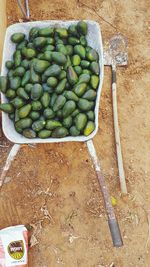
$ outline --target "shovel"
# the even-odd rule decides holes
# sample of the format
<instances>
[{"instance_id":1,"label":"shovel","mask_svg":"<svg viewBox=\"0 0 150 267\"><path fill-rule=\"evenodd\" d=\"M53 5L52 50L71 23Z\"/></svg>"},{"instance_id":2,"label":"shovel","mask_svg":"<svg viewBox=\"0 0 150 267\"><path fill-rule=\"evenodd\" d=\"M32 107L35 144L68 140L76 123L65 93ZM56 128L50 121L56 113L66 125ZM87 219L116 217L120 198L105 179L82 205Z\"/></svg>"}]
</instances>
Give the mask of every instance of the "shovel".
<instances>
[{"instance_id":1,"label":"shovel","mask_svg":"<svg viewBox=\"0 0 150 267\"><path fill-rule=\"evenodd\" d=\"M111 38L109 42L104 45L104 65L106 65L111 66L112 72L112 92L113 112L114 125L115 139L116 147L117 159L120 184L122 194L127 194L127 187L125 178L125 174L123 165L123 161L121 145L118 119L117 100L117 96L116 75L116 67L119 66L126 66L127 64L128 59L127 48L127 40L123 35L119 34L118 34Z\"/></svg>"}]
</instances>

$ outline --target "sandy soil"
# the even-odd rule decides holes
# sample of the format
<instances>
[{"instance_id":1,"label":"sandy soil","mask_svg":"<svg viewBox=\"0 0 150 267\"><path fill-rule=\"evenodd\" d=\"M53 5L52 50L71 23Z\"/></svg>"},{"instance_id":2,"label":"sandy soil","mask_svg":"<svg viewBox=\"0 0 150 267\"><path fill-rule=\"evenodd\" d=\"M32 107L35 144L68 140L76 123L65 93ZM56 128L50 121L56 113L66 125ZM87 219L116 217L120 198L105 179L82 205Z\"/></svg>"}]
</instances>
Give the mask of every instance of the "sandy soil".
<instances>
[{"instance_id":1,"label":"sandy soil","mask_svg":"<svg viewBox=\"0 0 150 267\"><path fill-rule=\"evenodd\" d=\"M29 251L29 266L36 267L56 267L60 266L71 267L109 267L113 261L115 267L150 267L150 242L149 238L150 208L150 159L149 155L150 147L150 129L149 118L150 110L148 46L149 27L148 22L148 1L144 0L138 1L134 0L122 1L107 0L103 1L93 0L72 1L66 0L62 1L58 0L52 1L45 0L37 1L30 1L31 16L32 20L56 19L94 19L100 23L104 41L116 33L121 32L129 39L129 63L127 68L119 68L117 78L118 90L119 118L125 170L129 193L127 197L121 197L117 170L112 119L111 86L110 80L111 74L110 69L106 67L99 114L99 131L95 138L94 142L111 195L117 199L117 205L115 209L120 225L124 243L123 247L119 249L113 248L110 236L101 194L96 176L85 144L75 143L39 145L35 147L23 146L8 173L9 181L3 188L0 194L0 229L9 225L31 223L34 227L34 233L38 243ZM21 17L14 0L8 0L7 5L7 15L8 25L18 21ZM0 163L1 171L11 145L0 132L1 144L5 146L0 148L1 154Z\"/></svg>"}]
</instances>

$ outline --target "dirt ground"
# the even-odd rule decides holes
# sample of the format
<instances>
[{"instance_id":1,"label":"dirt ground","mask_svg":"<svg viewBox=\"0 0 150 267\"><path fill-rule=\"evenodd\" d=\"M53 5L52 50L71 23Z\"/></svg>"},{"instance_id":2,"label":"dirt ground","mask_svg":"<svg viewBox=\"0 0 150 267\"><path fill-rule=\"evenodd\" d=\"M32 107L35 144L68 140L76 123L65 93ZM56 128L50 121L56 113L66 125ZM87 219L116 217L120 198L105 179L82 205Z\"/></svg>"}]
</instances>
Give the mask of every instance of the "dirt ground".
<instances>
[{"instance_id":1,"label":"dirt ground","mask_svg":"<svg viewBox=\"0 0 150 267\"><path fill-rule=\"evenodd\" d=\"M93 19L100 23L104 41L119 31L128 38L129 46L129 60L127 68L118 68L117 82L118 86L119 119L125 171L129 193L127 197L121 197L117 170L112 119L111 86L110 79L111 73L109 68L105 68L105 76L102 93L99 114L99 130L94 142L111 195L117 199L115 210L120 225L124 243L122 248L113 248L111 240L99 185L85 143L46 144L32 146L23 146L20 150L7 175L7 181L0 194L0 229L10 225L31 223L34 228L34 234L37 244L29 250L29 267L57 267L61 266L70 267L110 267L111 263L116 267L150 267L150 261L150 184L149 180L150 176L150 110L149 75L148 48L149 36L148 11L149 1L145 0L138 1L134 0L123 1L103 0L77 0L57 0L53 1L43 0L38 1L32 0L30 4L31 18L34 20L55 19ZM7 19L8 25L18 21L21 17L15 0L8 0L7 5ZM8 153L12 144L8 142L0 131L0 171L2 171Z\"/></svg>"}]
</instances>

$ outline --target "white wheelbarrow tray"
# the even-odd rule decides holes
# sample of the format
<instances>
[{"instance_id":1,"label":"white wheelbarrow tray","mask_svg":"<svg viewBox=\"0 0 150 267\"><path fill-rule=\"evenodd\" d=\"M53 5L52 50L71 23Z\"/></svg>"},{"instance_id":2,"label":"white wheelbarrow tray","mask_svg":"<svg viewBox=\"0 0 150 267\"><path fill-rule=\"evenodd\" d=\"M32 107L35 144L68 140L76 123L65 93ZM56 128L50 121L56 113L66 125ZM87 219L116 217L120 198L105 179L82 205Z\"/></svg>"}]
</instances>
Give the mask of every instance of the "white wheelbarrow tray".
<instances>
[{"instance_id":1,"label":"white wheelbarrow tray","mask_svg":"<svg viewBox=\"0 0 150 267\"><path fill-rule=\"evenodd\" d=\"M87 34L88 45L95 49L99 53L100 75L100 81L99 86L97 90L97 96L95 108L95 129L88 137L82 136L72 137L70 136L62 138L49 138L43 139L37 138L33 139L29 139L16 132L12 121L11 121L6 113L2 112L2 125L3 131L5 135L11 142L23 144L28 143L52 143L56 142L79 141L86 141L94 137L98 130L98 118L100 98L101 93L104 74L103 51L102 40L100 26L96 21L87 20L88 28L88 36ZM47 21L39 21L13 24L7 28L5 38L4 44L2 64L1 75L5 76L7 74L7 70L4 63L8 60L11 60L13 52L15 51L15 44L12 43L10 39L11 35L16 32L21 32L27 35L30 29L35 26L43 28L46 27L67 27L73 24L77 24L78 20L66 21L62 21L51 20ZM7 101L6 97L1 93L1 99L2 103L6 103Z\"/></svg>"}]
</instances>

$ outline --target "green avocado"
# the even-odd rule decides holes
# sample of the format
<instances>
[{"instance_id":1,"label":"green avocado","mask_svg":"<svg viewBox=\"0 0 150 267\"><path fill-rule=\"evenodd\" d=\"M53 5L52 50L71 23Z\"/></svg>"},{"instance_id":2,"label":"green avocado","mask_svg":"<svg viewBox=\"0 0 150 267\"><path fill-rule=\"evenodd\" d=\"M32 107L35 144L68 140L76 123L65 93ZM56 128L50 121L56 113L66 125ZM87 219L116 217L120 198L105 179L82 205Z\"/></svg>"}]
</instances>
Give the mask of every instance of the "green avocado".
<instances>
[{"instance_id":1,"label":"green avocado","mask_svg":"<svg viewBox=\"0 0 150 267\"><path fill-rule=\"evenodd\" d=\"M15 78L10 78L9 82L10 80L10 88L15 90L19 88L21 84L21 78L19 77L13 77Z\"/></svg>"},{"instance_id":2,"label":"green avocado","mask_svg":"<svg viewBox=\"0 0 150 267\"><path fill-rule=\"evenodd\" d=\"M85 59L86 52L84 46L80 45L75 45L74 49L74 53L79 55L81 57L79 58Z\"/></svg>"},{"instance_id":3,"label":"green avocado","mask_svg":"<svg viewBox=\"0 0 150 267\"><path fill-rule=\"evenodd\" d=\"M88 100L95 100L96 96L96 91L91 89L90 89L86 91L82 97L83 98L87 99Z\"/></svg>"},{"instance_id":4,"label":"green avocado","mask_svg":"<svg viewBox=\"0 0 150 267\"><path fill-rule=\"evenodd\" d=\"M57 45L62 44L64 44L64 41L63 40L58 37L60 36L55 36L56 48L57 50Z\"/></svg>"},{"instance_id":5,"label":"green avocado","mask_svg":"<svg viewBox=\"0 0 150 267\"><path fill-rule=\"evenodd\" d=\"M75 124L76 128L80 131L83 130L86 125L87 121L87 117L86 114L82 113L79 113L75 118Z\"/></svg>"},{"instance_id":6,"label":"green avocado","mask_svg":"<svg viewBox=\"0 0 150 267\"><path fill-rule=\"evenodd\" d=\"M77 108L76 108L71 115L73 118L77 116L76 115L80 113L80 110Z\"/></svg>"},{"instance_id":7,"label":"green avocado","mask_svg":"<svg viewBox=\"0 0 150 267\"><path fill-rule=\"evenodd\" d=\"M36 132L38 132L44 128L46 123L45 121L39 119L39 120L34 121L32 125L32 129Z\"/></svg>"},{"instance_id":8,"label":"green avocado","mask_svg":"<svg viewBox=\"0 0 150 267\"><path fill-rule=\"evenodd\" d=\"M58 28L54 31L57 33L58 33L59 37L62 38L67 38L68 36L68 32L66 28Z\"/></svg>"},{"instance_id":9,"label":"green avocado","mask_svg":"<svg viewBox=\"0 0 150 267\"><path fill-rule=\"evenodd\" d=\"M69 131L71 136L79 136L80 135L80 131L74 126L72 126Z\"/></svg>"},{"instance_id":10,"label":"green avocado","mask_svg":"<svg viewBox=\"0 0 150 267\"><path fill-rule=\"evenodd\" d=\"M48 86L49 86L53 88L55 88L58 82L56 78L54 77L49 77L47 80L47 82Z\"/></svg>"},{"instance_id":11,"label":"green avocado","mask_svg":"<svg viewBox=\"0 0 150 267\"><path fill-rule=\"evenodd\" d=\"M68 39L68 43L71 45L76 45L80 43L80 40L78 38L74 37L69 37Z\"/></svg>"},{"instance_id":12,"label":"green avocado","mask_svg":"<svg viewBox=\"0 0 150 267\"><path fill-rule=\"evenodd\" d=\"M36 57L36 50L31 48L28 48L24 47L21 51L23 56L28 59L32 59Z\"/></svg>"},{"instance_id":13,"label":"green avocado","mask_svg":"<svg viewBox=\"0 0 150 267\"><path fill-rule=\"evenodd\" d=\"M22 77L25 73L25 68L22 67L22 66L18 66L20 67L17 67L14 71L13 75L16 76Z\"/></svg>"},{"instance_id":14,"label":"green avocado","mask_svg":"<svg viewBox=\"0 0 150 267\"><path fill-rule=\"evenodd\" d=\"M11 99L15 98L16 94L15 90L9 89L6 91L6 98L7 96L10 100Z\"/></svg>"},{"instance_id":15,"label":"green avocado","mask_svg":"<svg viewBox=\"0 0 150 267\"><path fill-rule=\"evenodd\" d=\"M25 88L19 87L17 90L17 95L22 98L26 100L29 100L29 97L27 93L24 89Z\"/></svg>"},{"instance_id":16,"label":"green avocado","mask_svg":"<svg viewBox=\"0 0 150 267\"><path fill-rule=\"evenodd\" d=\"M31 139L36 137L36 134L32 129L28 128L29 129L24 129L22 133L24 137Z\"/></svg>"},{"instance_id":17,"label":"green avocado","mask_svg":"<svg viewBox=\"0 0 150 267\"><path fill-rule=\"evenodd\" d=\"M43 90L41 85L37 83L35 84L34 85L31 90L31 99L36 100L37 100L42 96Z\"/></svg>"},{"instance_id":18,"label":"green avocado","mask_svg":"<svg viewBox=\"0 0 150 267\"><path fill-rule=\"evenodd\" d=\"M71 127L73 120L71 116L67 116L69 117L64 118L62 123L64 127L69 128Z\"/></svg>"},{"instance_id":19,"label":"green avocado","mask_svg":"<svg viewBox=\"0 0 150 267\"><path fill-rule=\"evenodd\" d=\"M84 68L88 68L90 66L90 62L86 60L82 60L81 62L81 66L84 70Z\"/></svg>"},{"instance_id":20,"label":"green avocado","mask_svg":"<svg viewBox=\"0 0 150 267\"><path fill-rule=\"evenodd\" d=\"M43 113L44 117L47 119L51 119L55 117L55 115L54 111L50 108L46 108Z\"/></svg>"},{"instance_id":21,"label":"green avocado","mask_svg":"<svg viewBox=\"0 0 150 267\"><path fill-rule=\"evenodd\" d=\"M6 93L8 81L7 77L3 76L0 76L0 92L5 93ZM13 88L12 87L12 89L13 89Z\"/></svg>"},{"instance_id":22,"label":"green avocado","mask_svg":"<svg viewBox=\"0 0 150 267\"><path fill-rule=\"evenodd\" d=\"M13 74L14 70L12 69L8 71L7 76L8 78L12 78L13 76Z\"/></svg>"},{"instance_id":23,"label":"green avocado","mask_svg":"<svg viewBox=\"0 0 150 267\"><path fill-rule=\"evenodd\" d=\"M74 88L74 91L77 96L80 97L85 93L87 86L87 84L85 83L79 83L81 84L77 84Z\"/></svg>"},{"instance_id":24,"label":"green avocado","mask_svg":"<svg viewBox=\"0 0 150 267\"><path fill-rule=\"evenodd\" d=\"M19 113L19 109L16 109L15 112L15 119L14 117L15 122L19 121L20 120Z\"/></svg>"},{"instance_id":25,"label":"green avocado","mask_svg":"<svg viewBox=\"0 0 150 267\"><path fill-rule=\"evenodd\" d=\"M26 71L23 77L21 82L21 86L25 87L24 86L28 83L29 83L30 79L30 70L29 70L27 71Z\"/></svg>"},{"instance_id":26,"label":"green avocado","mask_svg":"<svg viewBox=\"0 0 150 267\"><path fill-rule=\"evenodd\" d=\"M65 72L70 65L71 67L71 61L70 56L67 55L66 59L67 57L67 60L64 66Z\"/></svg>"},{"instance_id":27,"label":"green avocado","mask_svg":"<svg viewBox=\"0 0 150 267\"><path fill-rule=\"evenodd\" d=\"M31 42L34 38L38 37L39 33L39 28L38 27L34 27L30 29L32 30L29 31L29 39Z\"/></svg>"},{"instance_id":28,"label":"green avocado","mask_svg":"<svg viewBox=\"0 0 150 267\"><path fill-rule=\"evenodd\" d=\"M11 102L15 108L22 108L20 107L24 106L25 103L23 99L19 97L15 97Z\"/></svg>"},{"instance_id":29,"label":"green avocado","mask_svg":"<svg viewBox=\"0 0 150 267\"><path fill-rule=\"evenodd\" d=\"M73 85L76 83L77 83L78 79L78 77L72 66L69 66L67 69L67 77L70 84Z\"/></svg>"},{"instance_id":30,"label":"green avocado","mask_svg":"<svg viewBox=\"0 0 150 267\"><path fill-rule=\"evenodd\" d=\"M63 107L62 112L64 118L68 117L76 108L76 105L74 101L70 100L68 100Z\"/></svg>"},{"instance_id":31,"label":"green avocado","mask_svg":"<svg viewBox=\"0 0 150 267\"><path fill-rule=\"evenodd\" d=\"M78 38L77 25L70 25L68 29L68 32L70 36L75 36L76 37L77 36Z\"/></svg>"},{"instance_id":32,"label":"green avocado","mask_svg":"<svg viewBox=\"0 0 150 267\"><path fill-rule=\"evenodd\" d=\"M93 106L93 102L91 102L85 99L79 99L78 106L79 109L83 111L87 111L91 110Z\"/></svg>"},{"instance_id":33,"label":"green avocado","mask_svg":"<svg viewBox=\"0 0 150 267\"><path fill-rule=\"evenodd\" d=\"M49 45L51 44L44 46L41 51L44 52L48 51L51 52L55 50L55 46L53 45Z\"/></svg>"},{"instance_id":34,"label":"green avocado","mask_svg":"<svg viewBox=\"0 0 150 267\"><path fill-rule=\"evenodd\" d=\"M48 92L49 94L52 93L53 93L53 88L48 86L46 83L43 83L42 86L44 92Z\"/></svg>"},{"instance_id":35,"label":"green avocado","mask_svg":"<svg viewBox=\"0 0 150 267\"><path fill-rule=\"evenodd\" d=\"M39 119L40 115L41 114L37 111L31 111L29 115L29 116L33 121Z\"/></svg>"},{"instance_id":36,"label":"green avocado","mask_svg":"<svg viewBox=\"0 0 150 267\"><path fill-rule=\"evenodd\" d=\"M95 119L95 115L93 111L91 110L86 113L86 114L89 120L94 121Z\"/></svg>"},{"instance_id":37,"label":"green avocado","mask_svg":"<svg viewBox=\"0 0 150 267\"><path fill-rule=\"evenodd\" d=\"M56 77L60 74L61 70L61 67L59 65L55 64L54 64L49 67L48 68L44 73L45 76L48 77L53 76L51 77Z\"/></svg>"},{"instance_id":38,"label":"green avocado","mask_svg":"<svg viewBox=\"0 0 150 267\"><path fill-rule=\"evenodd\" d=\"M39 131L38 133L38 137L42 139L44 139L50 137L51 133L51 131L49 130L44 130L46 129Z\"/></svg>"},{"instance_id":39,"label":"green avocado","mask_svg":"<svg viewBox=\"0 0 150 267\"><path fill-rule=\"evenodd\" d=\"M31 93L31 90L33 86L33 84L29 83L27 83L24 88L24 89L27 93Z\"/></svg>"},{"instance_id":40,"label":"green avocado","mask_svg":"<svg viewBox=\"0 0 150 267\"><path fill-rule=\"evenodd\" d=\"M65 78L66 78L66 71L64 70L62 70L58 77L59 80L61 80Z\"/></svg>"},{"instance_id":41,"label":"green avocado","mask_svg":"<svg viewBox=\"0 0 150 267\"><path fill-rule=\"evenodd\" d=\"M64 127L58 127L52 131L52 137L55 138L62 138L68 135L69 134L68 130Z\"/></svg>"},{"instance_id":42,"label":"green avocado","mask_svg":"<svg viewBox=\"0 0 150 267\"><path fill-rule=\"evenodd\" d=\"M87 46L87 41L85 37L85 36L82 35L80 38L80 44L85 47Z\"/></svg>"},{"instance_id":43,"label":"green avocado","mask_svg":"<svg viewBox=\"0 0 150 267\"><path fill-rule=\"evenodd\" d=\"M32 122L31 118L23 118L25 119L21 119L15 123L15 127L22 129L22 130L30 127L32 123Z\"/></svg>"},{"instance_id":44,"label":"green avocado","mask_svg":"<svg viewBox=\"0 0 150 267\"><path fill-rule=\"evenodd\" d=\"M98 86L99 82L99 77L95 75L92 75L91 77L90 84L92 87L92 88L96 90Z\"/></svg>"},{"instance_id":45,"label":"green avocado","mask_svg":"<svg viewBox=\"0 0 150 267\"><path fill-rule=\"evenodd\" d=\"M21 117L21 119L27 117L29 114L31 110L31 104L26 104L28 105L25 105L19 109L18 114L20 119Z\"/></svg>"},{"instance_id":46,"label":"green avocado","mask_svg":"<svg viewBox=\"0 0 150 267\"><path fill-rule=\"evenodd\" d=\"M26 59L24 59L23 61L22 59L21 66L24 67L27 71L29 69L30 65L30 61Z\"/></svg>"},{"instance_id":47,"label":"green avocado","mask_svg":"<svg viewBox=\"0 0 150 267\"><path fill-rule=\"evenodd\" d=\"M66 56L67 54L68 56L68 51L65 45L63 44L57 44L56 46L56 50Z\"/></svg>"},{"instance_id":48,"label":"green avocado","mask_svg":"<svg viewBox=\"0 0 150 267\"><path fill-rule=\"evenodd\" d=\"M50 45L48 44L54 45L55 43L55 42L54 38L50 37L45 38L47 39L47 43L45 44Z\"/></svg>"},{"instance_id":49,"label":"green avocado","mask_svg":"<svg viewBox=\"0 0 150 267\"><path fill-rule=\"evenodd\" d=\"M44 51L44 53L42 55L41 59L47 60L47 61L51 62L52 60L52 51Z\"/></svg>"},{"instance_id":50,"label":"green avocado","mask_svg":"<svg viewBox=\"0 0 150 267\"><path fill-rule=\"evenodd\" d=\"M94 131L95 127L95 123L92 121L88 121L88 122L84 130L84 135L87 136L89 135Z\"/></svg>"},{"instance_id":51,"label":"green avocado","mask_svg":"<svg viewBox=\"0 0 150 267\"><path fill-rule=\"evenodd\" d=\"M58 97L56 93L54 93L51 95L50 106L53 108L55 102L57 98ZM61 99L60 100L61 102ZM58 102L59 102L59 101L58 100ZM56 107L56 109L57 109L57 108Z\"/></svg>"},{"instance_id":52,"label":"green avocado","mask_svg":"<svg viewBox=\"0 0 150 267\"><path fill-rule=\"evenodd\" d=\"M80 34L85 35L87 34L88 26L87 28L87 23L84 21L79 21L77 25L77 29Z\"/></svg>"},{"instance_id":53,"label":"green avocado","mask_svg":"<svg viewBox=\"0 0 150 267\"><path fill-rule=\"evenodd\" d=\"M66 91L64 96L69 100L74 100L72 101L78 102L79 99L77 95L72 91Z\"/></svg>"},{"instance_id":54,"label":"green avocado","mask_svg":"<svg viewBox=\"0 0 150 267\"><path fill-rule=\"evenodd\" d=\"M26 46L28 42L27 40L23 40L23 41L18 44L17 43L16 49L18 50L22 50L23 47L27 47Z\"/></svg>"},{"instance_id":55,"label":"green avocado","mask_svg":"<svg viewBox=\"0 0 150 267\"><path fill-rule=\"evenodd\" d=\"M71 45L66 45L65 47L67 51L67 55L72 56L73 54L73 46Z\"/></svg>"},{"instance_id":56,"label":"green avocado","mask_svg":"<svg viewBox=\"0 0 150 267\"><path fill-rule=\"evenodd\" d=\"M58 84L55 89L55 91L57 94L61 94L64 90L66 85L67 79L65 78L61 80Z\"/></svg>"},{"instance_id":57,"label":"green avocado","mask_svg":"<svg viewBox=\"0 0 150 267\"><path fill-rule=\"evenodd\" d=\"M58 127L62 126L62 125L59 121L53 120L47 120L45 128L49 130L52 130Z\"/></svg>"},{"instance_id":58,"label":"green avocado","mask_svg":"<svg viewBox=\"0 0 150 267\"><path fill-rule=\"evenodd\" d=\"M50 96L48 92L44 92L40 100L44 108L47 108L49 106L50 100Z\"/></svg>"},{"instance_id":59,"label":"green avocado","mask_svg":"<svg viewBox=\"0 0 150 267\"><path fill-rule=\"evenodd\" d=\"M79 75L82 73L82 69L81 66L75 66L74 69L78 76Z\"/></svg>"},{"instance_id":60,"label":"green avocado","mask_svg":"<svg viewBox=\"0 0 150 267\"><path fill-rule=\"evenodd\" d=\"M90 64L90 68L92 72L96 75L99 75L100 71L100 68L98 63L94 61Z\"/></svg>"},{"instance_id":61,"label":"green avocado","mask_svg":"<svg viewBox=\"0 0 150 267\"><path fill-rule=\"evenodd\" d=\"M90 75L88 74L81 74L79 77L78 85L80 83L89 83L90 79Z\"/></svg>"},{"instance_id":62,"label":"green avocado","mask_svg":"<svg viewBox=\"0 0 150 267\"><path fill-rule=\"evenodd\" d=\"M53 52L52 55L52 60L56 63L60 65L64 65L66 63L67 59L65 55L60 52Z\"/></svg>"},{"instance_id":63,"label":"green avocado","mask_svg":"<svg viewBox=\"0 0 150 267\"><path fill-rule=\"evenodd\" d=\"M20 66L22 59L22 58L20 50L16 50L16 52L15 52L13 57L14 59L14 63L15 67L16 67Z\"/></svg>"},{"instance_id":64,"label":"green avocado","mask_svg":"<svg viewBox=\"0 0 150 267\"><path fill-rule=\"evenodd\" d=\"M45 37L49 37L53 36L54 32L54 28L45 27L45 28L40 29L39 32L39 36Z\"/></svg>"},{"instance_id":65,"label":"green avocado","mask_svg":"<svg viewBox=\"0 0 150 267\"><path fill-rule=\"evenodd\" d=\"M25 34L21 33L14 33L11 37L11 41L17 44L21 42L25 39Z\"/></svg>"},{"instance_id":66,"label":"green avocado","mask_svg":"<svg viewBox=\"0 0 150 267\"><path fill-rule=\"evenodd\" d=\"M2 103L4 104L0 104L0 110L4 111L5 112L10 114L14 112L14 108L12 104L10 103Z\"/></svg>"},{"instance_id":67,"label":"green avocado","mask_svg":"<svg viewBox=\"0 0 150 267\"><path fill-rule=\"evenodd\" d=\"M5 65L8 70L12 69L14 66L14 62L10 60L6 61Z\"/></svg>"},{"instance_id":68,"label":"green avocado","mask_svg":"<svg viewBox=\"0 0 150 267\"><path fill-rule=\"evenodd\" d=\"M92 61L98 61L99 57L99 56L96 50L94 49L90 49L86 54L86 56L87 60Z\"/></svg>"},{"instance_id":69,"label":"green avocado","mask_svg":"<svg viewBox=\"0 0 150 267\"><path fill-rule=\"evenodd\" d=\"M50 63L49 62L45 60L40 60L38 59L34 62L33 67L35 72L39 73L43 73L50 65Z\"/></svg>"},{"instance_id":70,"label":"green avocado","mask_svg":"<svg viewBox=\"0 0 150 267\"><path fill-rule=\"evenodd\" d=\"M37 48L41 48L45 46L47 42L47 39L44 37L36 37L33 41L33 43L36 49Z\"/></svg>"},{"instance_id":71,"label":"green avocado","mask_svg":"<svg viewBox=\"0 0 150 267\"><path fill-rule=\"evenodd\" d=\"M42 105L40 101L33 101L31 102L32 108L33 111L38 111L42 109Z\"/></svg>"},{"instance_id":72,"label":"green avocado","mask_svg":"<svg viewBox=\"0 0 150 267\"><path fill-rule=\"evenodd\" d=\"M82 74L87 74L91 75L93 73L88 69L83 69Z\"/></svg>"},{"instance_id":73,"label":"green avocado","mask_svg":"<svg viewBox=\"0 0 150 267\"><path fill-rule=\"evenodd\" d=\"M64 105L66 103L66 99L63 95L59 95L56 99L52 107L54 112L55 112L61 109Z\"/></svg>"},{"instance_id":74,"label":"green avocado","mask_svg":"<svg viewBox=\"0 0 150 267\"><path fill-rule=\"evenodd\" d=\"M74 66L76 66L80 65L81 59L79 55L73 55L72 60L73 67Z\"/></svg>"},{"instance_id":75,"label":"green avocado","mask_svg":"<svg viewBox=\"0 0 150 267\"><path fill-rule=\"evenodd\" d=\"M41 79L40 75L35 72L33 66L32 66L30 70L30 81L35 84L38 83L40 83Z\"/></svg>"}]
</instances>

